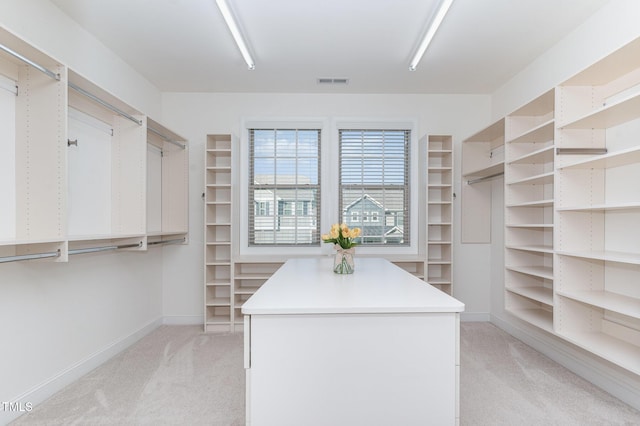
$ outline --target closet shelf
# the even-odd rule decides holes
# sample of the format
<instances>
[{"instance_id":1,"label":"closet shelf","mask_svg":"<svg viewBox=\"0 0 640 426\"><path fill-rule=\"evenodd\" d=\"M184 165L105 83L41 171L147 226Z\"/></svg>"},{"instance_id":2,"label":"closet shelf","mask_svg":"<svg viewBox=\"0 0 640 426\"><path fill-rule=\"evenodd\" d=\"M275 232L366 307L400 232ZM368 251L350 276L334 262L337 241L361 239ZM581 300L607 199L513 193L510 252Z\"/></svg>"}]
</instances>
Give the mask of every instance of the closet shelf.
<instances>
[{"instance_id":1,"label":"closet shelf","mask_svg":"<svg viewBox=\"0 0 640 426\"><path fill-rule=\"evenodd\" d=\"M622 295L606 291L596 291L558 290L556 294L593 306L622 314L633 318L640 319L640 299Z\"/></svg>"},{"instance_id":2,"label":"closet shelf","mask_svg":"<svg viewBox=\"0 0 640 426\"><path fill-rule=\"evenodd\" d=\"M541 245L514 246L507 245L506 248L509 249L515 250L535 252L542 253L553 253L553 246Z\"/></svg>"},{"instance_id":3,"label":"closet shelf","mask_svg":"<svg viewBox=\"0 0 640 426\"><path fill-rule=\"evenodd\" d=\"M222 279L213 279L215 280L208 281L206 282L206 286L212 286L210 287L219 286L224 286L228 287L232 284L231 283L229 279L226 280Z\"/></svg>"},{"instance_id":4,"label":"closet shelf","mask_svg":"<svg viewBox=\"0 0 640 426\"><path fill-rule=\"evenodd\" d=\"M205 265L208 266L230 266L231 262L230 260L220 259L218 259L214 261L205 262Z\"/></svg>"},{"instance_id":5,"label":"closet shelf","mask_svg":"<svg viewBox=\"0 0 640 426\"><path fill-rule=\"evenodd\" d=\"M569 212L592 211L598 211L621 210L627 210L636 209L640 208L640 202L630 202L626 203L612 204L608 204L588 205L580 206L558 207L556 210L559 212Z\"/></svg>"},{"instance_id":6,"label":"closet shelf","mask_svg":"<svg viewBox=\"0 0 640 426\"><path fill-rule=\"evenodd\" d=\"M541 185L550 184L554 182L554 171L549 172L533 176L531 176L521 179L513 181L507 182L507 185Z\"/></svg>"},{"instance_id":7,"label":"closet shelf","mask_svg":"<svg viewBox=\"0 0 640 426\"><path fill-rule=\"evenodd\" d=\"M616 338L601 332L566 331L559 331L558 335L584 349L608 360L636 374L640 375L640 347L622 340Z\"/></svg>"},{"instance_id":8,"label":"closet shelf","mask_svg":"<svg viewBox=\"0 0 640 426\"><path fill-rule=\"evenodd\" d=\"M521 287L509 286L505 288L508 291L544 304L550 307L554 306L553 305L553 290L549 288L538 286L523 286Z\"/></svg>"},{"instance_id":9,"label":"closet shelf","mask_svg":"<svg viewBox=\"0 0 640 426\"><path fill-rule=\"evenodd\" d=\"M144 238L146 234L133 233L135 234L103 234L81 235L71 235L66 239L70 242L93 241L98 241L115 240L135 238Z\"/></svg>"},{"instance_id":10,"label":"closet shelf","mask_svg":"<svg viewBox=\"0 0 640 426\"><path fill-rule=\"evenodd\" d=\"M640 145L626 149L607 153L603 155L592 157L567 165L559 167L560 170L585 169L598 169L613 168L638 163L640 163ZM640 117L640 112L637 113Z\"/></svg>"},{"instance_id":11,"label":"closet shelf","mask_svg":"<svg viewBox=\"0 0 640 426\"><path fill-rule=\"evenodd\" d=\"M240 274L235 274L234 278L237 280L265 280L269 278L270 278L273 273L244 273Z\"/></svg>"},{"instance_id":12,"label":"closet shelf","mask_svg":"<svg viewBox=\"0 0 640 426\"><path fill-rule=\"evenodd\" d=\"M605 129L619 125L640 117L640 94L634 94L615 102L608 104L570 122L560 125L560 129L582 129L586 130L595 129Z\"/></svg>"},{"instance_id":13,"label":"closet shelf","mask_svg":"<svg viewBox=\"0 0 640 426\"><path fill-rule=\"evenodd\" d=\"M553 272L553 268L546 266L507 266L506 269L517 272L542 278L550 280L554 280Z\"/></svg>"},{"instance_id":14,"label":"closet shelf","mask_svg":"<svg viewBox=\"0 0 640 426\"><path fill-rule=\"evenodd\" d=\"M615 262L620 263L640 265L640 253L634 253L614 251L599 251L577 250L558 250L556 253L560 255L580 258Z\"/></svg>"},{"instance_id":15,"label":"closet shelf","mask_svg":"<svg viewBox=\"0 0 640 426\"><path fill-rule=\"evenodd\" d=\"M467 172L462 176L466 179L478 179L486 177L503 172L504 172L504 161L499 162L489 166Z\"/></svg>"},{"instance_id":16,"label":"closet shelf","mask_svg":"<svg viewBox=\"0 0 640 426\"><path fill-rule=\"evenodd\" d=\"M528 224L507 224L506 227L509 228L519 228L538 229L553 229L554 225L553 224L535 223L532 223Z\"/></svg>"},{"instance_id":17,"label":"closet shelf","mask_svg":"<svg viewBox=\"0 0 640 426\"><path fill-rule=\"evenodd\" d=\"M516 158L512 160L507 163L508 165L517 164L539 164L552 162L554 158L554 147L555 146L551 145L546 147L521 156Z\"/></svg>"},{"instance_id":18,"label":"closet shelf","mask_svg":"<svg viewBox=\"0 0 640 426\"><path fill-rule=\"evenodd\" d=\"M17 246L37 244L63 243L67 239L57 238L53 238L51 239L45 239L23 240L0 240L0 246Z\"/></svg>"},{"instance_id":19,"label":"closet shelf","mask_svg":"<svg viewBox=\"0 0 640 426\"><path fill-rule=\"evenodd\" d=\"M547 121L505 142L512 144L519 143L542 143L554 140L554 118Z\"/></svg>"},{"instance_id":20,"label":"closet shelf","mask_svg":"<svg viewBox=\"0 0 640 426\"><path fill-rule=\"evenodd\" d=\"M553 333L553 314L549 311L541 309L521 309L506 309L506 311L523 320L548 332Z\"/></svg>"},{"instance_id":21,"label":"closet shelf","mask_svg":"<svg viewBox=\"0 0 640 426\"><path fill-rule=\"evenodd\" d=\"M430 265L451 265L452 263L452 261L451 260L443 259L429 259L427 263Z\"/></svg>"},{"instance_id":22,"label":"closet shelf","mask_svg":"<svg viewBox=\"0 0 640 426\"><path fill-rule=\"evenodd\" d=\"M212 299L207 299L206 306L230 306L231 304L230 298L210 298Z\"/></svg>"},{"instance_id":23,"label":"closet shelf","mask_svg":"<svg viewBox=\"0 0 640 426\"><path fill-rule=\"evenodd\" d=\"M529 201L527 202L507 204L506 207L509 208L532 207L539 207L543 208L546 207L550 207L554 205L554 200L552 199L547 199L543 200Z\"/></svg>"}]
</instances>

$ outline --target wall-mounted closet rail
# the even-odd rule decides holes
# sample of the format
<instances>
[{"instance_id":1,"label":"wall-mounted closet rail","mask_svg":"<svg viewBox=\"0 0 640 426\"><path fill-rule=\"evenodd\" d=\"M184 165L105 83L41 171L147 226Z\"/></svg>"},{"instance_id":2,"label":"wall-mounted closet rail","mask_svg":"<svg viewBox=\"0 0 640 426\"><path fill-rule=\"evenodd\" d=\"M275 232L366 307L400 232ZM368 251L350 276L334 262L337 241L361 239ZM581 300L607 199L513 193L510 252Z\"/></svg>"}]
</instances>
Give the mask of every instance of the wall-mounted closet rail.
<instances>
[{"instance_id":1,"label":"wall-mounted closet rail","mask_svg":"<svg viewBox=\"0 0 640 426\"><path fill-rule=\"evenodd\" d=\"M153 128L154 127L147 126L147 129L153 133L157 135L164 140L179 147L183 149L185 149L185 145L168 137L159 131Z\"/></svg>"},{"instance_id":2,"label":"wall-mounted closet rail","mask_svg":"<svg viewBox=\"0 0 640 426\"><path fill-rule=\"evenodd\" d=\"M0 263L4 263L18 261L39 259L57 257L59 257L61 254L60 250L53 252L40 253L34 254L30 254L18 255L12 256L0 257Z\"/></svg>"},{"instance_id":3,"label":"wall-mounted closet rail","mask_svg":"<svg viewBox=\"0 0 640 426\"><path fill-rule=\"evenodd\" d=\"M142 242L138 243L108 246L95 247L79 249L69 250L69 255L73 255L89 253L107 251L128 248L138 248L142 246Z\"/></svg>"},{"instance_id":4,"label":"wall-mounted closet rail","mask_svg":"<svg viewBox=\"0 0 640 426\"><path fill-rule=\"evenodd\" d=\"M0 263L4 263L17 261L30 260L59 257L62 251L58 250L54 252L50 252L29 254L10 256L0 257ZM95 247L79 249L69 250L68 254L73 255L89 253L106 251L129 248L138 248L142 247L141 241L140 243Z\"/></svg>"},{"instance_id":5,"label":"wall-mounted closet rail","mask_svg":"<svg viewBox=\"0 0 640 426\"><path fill-rule=\"evenodd\" d=\"M479 178L470 180L467 181L467 184L471 185L477 183L487 180L491 179L504 175L504 172L501 172L497 173Z\"/></svg>"},{"instance_id":6,"label":"wall-mounted closet rail","mask_svg":"<svg viewBox=\"0 0 640 426\"><path fill-rule=\"evenodd\" d=\"M68 84L70 88L110 110L123 117L128 119L133 122L139 125L142 125L142 121L136 118L116 107L98 97L74 84L70 82Z\"/></svg>"},{"instance_id":7,"label":"wall-mounted closet rail","mask_svg":"<svg viewBox=\"0 0 640 426\"><path fill-rule=\"evenodd\" d=\"M41 65L34 62L20 54L5 46L0 43L0 50L1 50L11 55L29 65L30 65L45 74L54 79L58 81L60 80L60 75L52 71Z\"/></svg>"},{"instance_id":8,"label":"wall-mounted closet rail","mask_svg":"<svg viewBox=\"0 0 640 426\"><path fill-rule=\"evenodd\" d=\"M160 241L148 242L147 245L153 245L168 244L172 244L183 243L186 241L185 238L181 238L179 239L166 240Z\"/></svg>"},{"instance_id":9,"label":"wall-mounted closet rail","mask_svg":"<svg viewBox=\"0 0 640 426\"><path fill-rule=\"evenodd\" d=\"M556 154L559 155L603 155L608 153L607 148L556 148Z\"/></svg>"}]
</instances>

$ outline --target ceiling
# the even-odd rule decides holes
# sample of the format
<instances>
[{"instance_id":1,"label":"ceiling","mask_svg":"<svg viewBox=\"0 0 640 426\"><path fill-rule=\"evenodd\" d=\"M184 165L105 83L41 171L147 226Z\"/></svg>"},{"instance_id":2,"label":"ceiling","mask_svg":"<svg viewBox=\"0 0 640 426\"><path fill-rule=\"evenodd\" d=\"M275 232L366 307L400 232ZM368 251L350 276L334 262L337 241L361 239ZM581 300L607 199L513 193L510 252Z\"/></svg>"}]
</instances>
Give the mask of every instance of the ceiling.
<instances>
[{"instance_id":1,"label":"ceiling","mask_svg":"<svg viewBox=\"0 0 640 426\"><path fill-rule=\"evenodd\" d=\"M408 71L409 62L440 0L227 0L239 22L255 61L255 70L248 70L213 0L50 0L163 92L414 93L492 93L546 50L577 27L609 0L455 0L416 71ZM348 78L348 84L320 85L317 78Z\"/></svg>"}]
</instances>

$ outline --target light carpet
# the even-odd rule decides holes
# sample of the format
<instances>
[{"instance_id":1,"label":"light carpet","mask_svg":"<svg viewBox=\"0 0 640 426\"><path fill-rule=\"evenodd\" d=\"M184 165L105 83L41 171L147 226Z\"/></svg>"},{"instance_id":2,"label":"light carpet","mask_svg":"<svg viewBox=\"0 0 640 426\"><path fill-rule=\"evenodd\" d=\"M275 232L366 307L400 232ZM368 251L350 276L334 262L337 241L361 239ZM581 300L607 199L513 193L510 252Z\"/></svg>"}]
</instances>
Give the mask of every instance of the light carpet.
<instances>
[{"instance_id":1,"label":"light carpet","mask_svg":"<svg viewBox=\"0 0 640 426\"><path fill-rule=\"evenodd\" d=\"M244 401L243 334L205 334L198 326L162 326L125 351L69 386L12 423L17 425L195 425L232 426L244 424ZM477 426L520 425L640 425L640 413L586 381L489 323L461 323L461 425Z\"/></svg>"}]
</instances>

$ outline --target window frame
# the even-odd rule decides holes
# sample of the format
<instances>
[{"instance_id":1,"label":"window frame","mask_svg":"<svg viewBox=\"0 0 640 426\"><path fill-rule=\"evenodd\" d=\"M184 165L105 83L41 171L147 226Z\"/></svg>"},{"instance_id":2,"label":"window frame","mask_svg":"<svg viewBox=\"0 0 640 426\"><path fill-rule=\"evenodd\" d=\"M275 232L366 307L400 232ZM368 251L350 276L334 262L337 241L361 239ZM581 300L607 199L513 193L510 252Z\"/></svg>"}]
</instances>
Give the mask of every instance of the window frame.
<instances>
[{"instance_id":1,"label":"window frame","mask_svg":"<svg viewBox=\"0 0 640 426\"><path fill-rule=\"evenodd\" d=\"M332 245L323 243L318 247L249 247L247 226L248 208L248 177L249 159L248 146L248 128L280 128L321 129L321 162L323 169L320 182L321 190L320 232L327 233L331 224L339 222L341 216L338 211L338 163L339 129L357 128L378 129L404 129L411 130L410 164L411 184L411 216L414 220L410 230L411 237L409 246L357 247L357 253L382 257L397 256L404 258L419 258L426 248L425 230L426 199L420 196L420 191L426 190L425 182L426 170L423 155L422 139L418 142L418 119L414 117L397 120L390 120L386 117L373 117L357 118L329 116L325 117L295 117L291 118L271 117L242 117L240 123L241 132L238 143L234 144L233 159L234 163L232 199L237 212L232 218L234 234L232 238L234 249L241 257L286 259L291 256L310 256L329 255L333 253Z\"/></svg>"},{"instance_id":2,"label":"window frame","mask_svg":"<svg viewBox=\"0 0 640 426\"><path fill-rule=\"evenodd\" d=\"M322 194L321 187L322 166L321 157L322 149L321 140L322 130L317 128L311 129L300 129L293 127L252 127L248 129L249 159L247 205L253 205L265 195L270 194L272 202L278 206L270 215L260 216L254 213L247 216L247 244L251 247L315 247L321 244L320 214L321 208L320 198ZM298 197L310 196L316 207L310 210L306 200ZM306 181L305 171L311 173ZM310 216L303 213L310 212Z\"/></svg>"},{"instance_id":3,"label":"window frame","mask_svg":"<svg viewBox=\"0 0 640 426\"><path fill-rule=\"evenodd\" d=\"M233 221L234 236L232 240L240 256L279 258L294 255L320 255L324 253L325 245L321 242L313 246L277 245L249 246L249 231L248 227L249 213L249 182L250 152L249 135L250 129L281 129L320 130L320 178L319 183L320 195L319 231L321 235L326 224L330 220L326 212L327 191L322 188L330 188L330 181L322 169L322 164L326 164L330 159L328 144L330 138L327 134L330 127L328 119L312 117L307 118L275 119L267 117L246 117L241 119L241 127L242 131L237 151L234 155L234 170L239 171L233 173L232 180L238 184L232 192L233 203L238 209L239 214L234 214ZM272 208L278 210L278 204L272 206Z\"/></svg>"},{"instance_id":4,"label":"window frame","mask_svg":"<svg viewBox=\"0 0 640 426\"><path fill-rule=\"evenodd\" d=\"M425 180L420 177L426 174L426 166L424 162L424 154L420 148L420 143L417 136L418 120L414 118L403 121L391 121L387 119L366 118L362 119L335 119L332 124L334 129L332 135L334 144L331 149L332 156L331 161L338 169L340 158L339 154L340 138L340 130L360 129L373 130L406 130L410 132L409 141L409 200L409 216L411 223L408 231L410 240L409 244L400 246L389 245L369 246L357 246L357 252L369 255L398 256L419 256L426 248L426 238L420 230L425 228L426 199L420 196L420 190L426 190ZM336 168L334 185L330 188L335 193L334 216L337 220L343 216L339 209L338 195L339 189L339 176ZM380 217L378 223L381 223Z\"/></svg>"}]
</instances>

